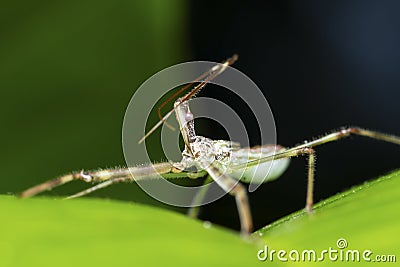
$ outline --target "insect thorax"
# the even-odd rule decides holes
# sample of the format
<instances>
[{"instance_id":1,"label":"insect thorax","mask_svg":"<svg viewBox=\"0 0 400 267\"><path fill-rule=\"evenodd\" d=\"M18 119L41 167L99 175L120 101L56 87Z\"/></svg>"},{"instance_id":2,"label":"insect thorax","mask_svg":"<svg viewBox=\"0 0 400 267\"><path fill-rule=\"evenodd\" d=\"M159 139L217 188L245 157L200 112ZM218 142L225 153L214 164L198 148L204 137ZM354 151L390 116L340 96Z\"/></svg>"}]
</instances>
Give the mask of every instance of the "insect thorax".
<instances>
[{"instance_id":1,"label":"insect thorax","mask_svg":"<svg viewBox=\"0 0 400 267\"><path fill-rule=\"evenodd\" d=\"M182 153L182 164L184 168L189 168L194 166L198 169L202 170L207 168L211 163L216 162L225 167L230 162L231 156L232 146L232 142L224 140L214 140L201 136L197 136L194 142L190 143L190 148L186 147Z\"/></svg>"}]
</instances>

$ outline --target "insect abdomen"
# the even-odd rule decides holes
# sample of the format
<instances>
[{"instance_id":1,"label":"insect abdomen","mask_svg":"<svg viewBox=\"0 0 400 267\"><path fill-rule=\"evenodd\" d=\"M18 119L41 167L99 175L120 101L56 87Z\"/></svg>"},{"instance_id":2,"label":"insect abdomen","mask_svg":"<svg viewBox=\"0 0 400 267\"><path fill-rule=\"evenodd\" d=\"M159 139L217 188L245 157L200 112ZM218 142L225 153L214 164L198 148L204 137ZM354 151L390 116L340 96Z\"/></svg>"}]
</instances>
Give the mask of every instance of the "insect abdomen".
<instances>
[{"instance_id":1,"label":"insect abdomen","mask_svg":"<svg viewBox=\"0 0 400 267\"><path fill-rule=\"evenodd\" d=\"M269 161L252 166L247 168L247 169L235 171L230 174L233 178L243 181L243 182L257 184L268 182L276 179L280 177L287 168L290 162L290 158L284 158L277 160ZM239 150L235 152L236 160L244 163L248 161L260 159L266 157L271 156L284 150L286 148L279 146L275 146L268 145L251 148L244 148Z\"/></svg>"}]
</instances>

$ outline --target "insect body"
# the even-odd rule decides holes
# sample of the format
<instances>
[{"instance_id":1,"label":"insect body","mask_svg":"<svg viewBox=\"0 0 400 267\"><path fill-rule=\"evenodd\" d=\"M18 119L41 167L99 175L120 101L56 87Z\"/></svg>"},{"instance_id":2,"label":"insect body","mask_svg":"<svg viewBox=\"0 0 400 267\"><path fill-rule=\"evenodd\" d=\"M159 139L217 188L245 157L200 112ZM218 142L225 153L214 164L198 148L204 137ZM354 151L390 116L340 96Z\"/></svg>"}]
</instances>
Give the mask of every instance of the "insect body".
<instances>
[{"instance_id":1,"label":"insect body","mask_svg":"<svg viewBox=\"0 0 400 267\"><path fill-rule=\"evenodd\" d=\"M258 184L267 182L272 181L280 177L287 168L290 162L290 158L285 158L277 160L264 162L265 163L260 163L252 167L244 168L243 171L239 170L233 171L231 174L232 177L247 183L251 183ZM242 148L232 153L232 161L236 162L239 164L245 164L249 162L249 160L255 160L267 157L272 156L276 153L282 152L286 149L284 147L277 145L265 145L263 146L259 146L248 148Z\"/></svg>"},{"instance_id":2,"label":"insect body","mask_svg":"<svg viewBox=\"0 0 400 267\"><path fill-rule=\"evenodd\" d=\"M238 58L235 55L224 62L216 65L208 72L200 76L195 82L204 78L204 80L185 96L176 100L174 104L174 109L167 113L139 142L141 142L171 115L175 113L185 145L180 162L171 162L159 163L147 166L112 169L88 172L83 171L62 176L35 186L24 191L19 196L24 197L29 197L74 180L81 180L98 184L67 198L79 197L116 183L137 181L147 179L153 179L161 176L167 179L186 177L194 178L207 177L206 181L213 180L225 191L235 197L240 217L242 235L248 235L252 230L252 219L246 189L238 180L245 182L258 184L276 179L285 171L288 166L291 157L306 155L308 159L308 176L306 206L308 212L312 212L313 198L313 190L315 155L314 147L352 135L359 135L400 145L400 137L355 127L344 128L300 145L288 148L277 145L267 145L250 148L241 148L238 143L222 140L214 140L195 134L194 117L189 108L190 99L209 81L221 73ZM193 202L195 205L201 203L205 191L199 191ZM196 217L198 209L194 207L189 210L190 217ZM196 168L196 172L186 172L192 168Z\"/></svg>"}]
</instances>

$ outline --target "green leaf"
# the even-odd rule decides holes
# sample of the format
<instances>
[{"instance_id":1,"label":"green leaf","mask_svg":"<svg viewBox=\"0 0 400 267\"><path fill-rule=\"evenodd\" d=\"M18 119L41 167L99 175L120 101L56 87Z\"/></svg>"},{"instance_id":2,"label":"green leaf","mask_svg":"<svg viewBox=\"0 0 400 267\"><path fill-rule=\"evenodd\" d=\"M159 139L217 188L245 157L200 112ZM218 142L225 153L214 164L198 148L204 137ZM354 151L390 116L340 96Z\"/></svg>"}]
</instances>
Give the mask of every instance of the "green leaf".
<instances>
[{"instance_id":1,"label":"green leaf","mask_svg":"<svg viewBox=\"0 0 400 267\"><path fill-rule=\"evenodd\" d=\"M187 216L158 208L137 204L97 199L55 200L48 198L19 199L9 196L0 196L3 217L0 223L0 266L162 266L219 266L250 266L258 263L256 256L257 249L255 245L241 239L238 233L213 226L206 228L201 221L189 219Z\"/></svg>"},{"instance_id":2,"label":"green leaf","mask_svg":"<svg viewBox=\"0 0 400 267\"><path fill-rule=\"evenodd\" d=\"M0 205L3 214L0 224L0 266L170 266L250 266L269 263L269 257L265 263L261 263L257 258L258 251L267 245L269 250L293 250L312 249L318 252L328 248L338 249L336 243L339 238L345 238L349 246L345 249L369 250L373 252L372 257L378 254L397 254L399 249L400 193L400 172L396 172L332 197L316 205L314 213L309 216L302 211L290 215L255 233L256 239L251 241L241 239L238 233L216 226L206 227L204 223L174 212L139 204L88 198L67 201L48 198L19 199L12 196L0 196ZM308 266L309 262L281 262L274 257L273 266ZM318 265L339 264L326 259Z\"/></svg>"},{"instance_id":3,"label":"green leaf","mask_svg":"<svg viewBox=\"0 0 400 267\"><path fill-rule=\"evenodd\" d=\"M400 235L400 170L375 180L353 188L343 193L338 194L316 205L313 214L309 215L303 210L290 215L256 232L255 235L262 236L269 249L289 251L293 249L299 250L312 249L319 252L330 247L339 251L356 250L361 251L370 250L374 253L369 257L373 260L376 255L396 255L399 259ZM343 249L338 248L337 243L338 239L346 239L347 247ZM323 266L338 264L325 258ZM308 266L307 261L303 266ZM302 266L300 263L295 266Z\"/></svg>"}]
</instances>

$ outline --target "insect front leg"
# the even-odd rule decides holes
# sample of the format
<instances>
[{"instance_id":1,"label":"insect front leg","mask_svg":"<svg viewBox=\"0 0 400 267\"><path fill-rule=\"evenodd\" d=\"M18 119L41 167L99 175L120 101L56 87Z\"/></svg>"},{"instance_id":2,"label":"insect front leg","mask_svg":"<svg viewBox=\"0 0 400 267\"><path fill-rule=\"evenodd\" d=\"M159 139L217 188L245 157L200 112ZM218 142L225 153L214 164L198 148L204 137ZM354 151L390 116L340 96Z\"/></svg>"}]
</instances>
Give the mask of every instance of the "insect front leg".
<instances>
[{"instance_id":1,"label":"insect front leg","mask_svg":"<svg viewBox=\"0 0 400 267\"><path fill-rule=\"evenodd\" d=\"M107 170L101 171L104 172L109 172L108 179L103 179L101 183L70 196L66 199L71 199L83 196L91 193L98 190L109 186L115 184L119 183L136 181L144 179L152 178L157 177L164 174L170 173L176 171L172 163L162 163L146 166L138 167L134 167L116 170ZM101 175L101 172L99 173L95 172L91 174L94 177L98 177L105 176L108 174Z\"/></svg>"},{"instance_id":2,"label":"insect front leg","mask_svg":"<svg viewBox=\"0 0 400 267\"><path fill-rule=\"evenodd\" d=\"M20 193L20 198L25 198L33 196L45 191L47 191L59 186L75 180L82 180L89 183L98 183L100 184L69 197L72 198L85 195L97 190L108 186L115 183L130 181L134 181L146 177L153 177L157 175L171 172L175 169L171 163L165 162L167 163L160 163L152 165L139 167L125 168L105 169L103 170L86 172L82 171L62 176L35 186Z\"/></svg>"},{"instance_id":3,"label":"insect front leg","mask_svg":"<svg viewBox=\"0 0 400 267\"><path fill-rule=\"evenodd\" d=\"M82 180L86 182L92 182L91 177L88 177L86 173L83 171L79 172L78 172L61 176L56 178L37 185L27 189L19 194L19 197L23 198L27 198L36 195L45 191L48 191L53 189L54 188L75 180Z\"/></svg>"}]
</instances>

